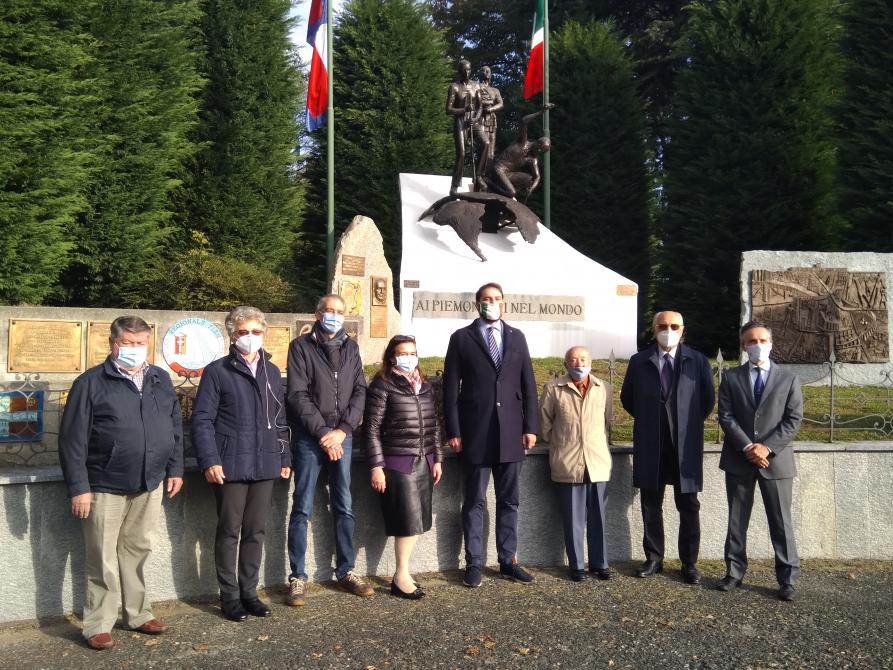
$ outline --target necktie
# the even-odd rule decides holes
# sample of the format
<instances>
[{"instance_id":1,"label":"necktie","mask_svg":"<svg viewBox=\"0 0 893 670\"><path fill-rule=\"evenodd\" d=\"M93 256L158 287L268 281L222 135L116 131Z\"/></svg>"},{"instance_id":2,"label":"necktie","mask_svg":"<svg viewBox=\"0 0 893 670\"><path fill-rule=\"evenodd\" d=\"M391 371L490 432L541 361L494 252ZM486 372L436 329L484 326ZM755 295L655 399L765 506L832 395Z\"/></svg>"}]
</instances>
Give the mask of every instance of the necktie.
<instances>
[{"instance_id":1,"label":"necktie","mask_svg":"<svg viewBox=\"0 0 893 670\"><path fill-rule=\"evenodd\" d=\"M765 384L761 370L759 367L754 367L754 369L756 376L753 389L755 405L759 405L761 397L765 387Z\"/></svg>"},{"instance_id":2,"label":"necktie","mask_svg":"<svg viewBox=\"0 0 893 670\"><path fill-rule=\"evenodd\" d=\"M497 345L495 337L493 333L493 327L487 327L487 341L490 355L498 373L501 368L501 357L498 345Z\"/></svg>"},{"instance_id":3,"label":"necktie","mask_svg":"<svg viewBox=\"0 0 893 670\"><path fill-rule=\"evenodd\" d=\"M661 385L662 393L664 400L669 399L673 384L673 367L672 358L668 352L664 356L664 360L663 367L661 371Z\"/></svg>"}]
</instances>

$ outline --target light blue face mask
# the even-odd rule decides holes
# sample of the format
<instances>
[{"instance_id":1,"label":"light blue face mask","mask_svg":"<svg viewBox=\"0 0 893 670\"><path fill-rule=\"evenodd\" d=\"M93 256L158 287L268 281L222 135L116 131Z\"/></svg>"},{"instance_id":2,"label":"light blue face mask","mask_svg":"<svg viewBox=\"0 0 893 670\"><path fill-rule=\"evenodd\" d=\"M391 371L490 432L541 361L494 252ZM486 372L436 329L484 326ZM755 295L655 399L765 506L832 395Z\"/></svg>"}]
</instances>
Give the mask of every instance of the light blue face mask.
<instances>
[{"instance_id":1,"label":"light blue face mask","mask_svg":"<svg viewBox=\"0 0 893 670\"><path fill-rule=\"evenodd\" d=\"M345 316L326 312L322 314L321 325L324 330L329 333L337 333L343 326Z\"/></svg>"},{"instance_id":2,"label":"light blue face mask","mask_svg":"<svg viewBox=\"0 0 893 670\"><path fill-rule=\"evenodd\" d=\"M399 355L395 357L395 367L404 372L410 372L418 367L418 357L415 355Z\"/></svg>"},{"instance_id":3,"label":"light blue face mask","mask_svg":"<svg viewBox=\"0 0 893 670\"><path fill-rule=\"evenodd\" d=\"M142 365L145 361L147 357L147 346L119 346L116 361L119 367L126 369L133 369Z\"/></svg>"},{"instance_id":4,"label":"light blue face mask","mask_svg":"<svg viewBox=\"0 0 893 670\"><path fill-rule=\"evenodd\" d=\"M568 367L568 372L572 379L578 381L583 379L588 376L591 370L591 365L586 367Z\"/></svg>"}]
</instances>

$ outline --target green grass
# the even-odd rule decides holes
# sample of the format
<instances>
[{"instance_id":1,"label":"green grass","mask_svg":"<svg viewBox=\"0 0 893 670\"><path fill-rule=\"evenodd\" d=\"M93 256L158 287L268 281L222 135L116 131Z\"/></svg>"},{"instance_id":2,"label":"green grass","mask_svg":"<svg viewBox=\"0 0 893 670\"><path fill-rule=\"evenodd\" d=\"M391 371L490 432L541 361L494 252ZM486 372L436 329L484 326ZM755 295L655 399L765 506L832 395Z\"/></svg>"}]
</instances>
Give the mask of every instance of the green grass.
<instances>
[{"instance_id":1,"label":"green grass","mask_svg":"<svg viewBox=\"0 0 893 670\"><path fill-rule=\"evenodd\" d=\"M839 386L834 388L834 442L893 440L893 388L886 386ZM803 386L805 419L797 437L799 441L828 442L830 437L830 409L831 389L826 386ZM619 398L620 387L628 364L627 360L617 360L614 365L613 412L614 419L611 429L612 443L630 443L632 439L632 419L622 408ZM563 359L558 357L532 359L534 373L539 389L556 375L564 372ZM723 437L714 412L705 424L705 443L720 443ZM420 359L420 368L427 376L435 376L443 370L443 357L429 357ZM612 381L607 360L595 360L593 364L593 371L596 376L608 382ZM370 379L380 366L374 364L366 366L365 371ZM711 359L711 364L715 369L716 361Z\"/></svg>"}]
</instances>

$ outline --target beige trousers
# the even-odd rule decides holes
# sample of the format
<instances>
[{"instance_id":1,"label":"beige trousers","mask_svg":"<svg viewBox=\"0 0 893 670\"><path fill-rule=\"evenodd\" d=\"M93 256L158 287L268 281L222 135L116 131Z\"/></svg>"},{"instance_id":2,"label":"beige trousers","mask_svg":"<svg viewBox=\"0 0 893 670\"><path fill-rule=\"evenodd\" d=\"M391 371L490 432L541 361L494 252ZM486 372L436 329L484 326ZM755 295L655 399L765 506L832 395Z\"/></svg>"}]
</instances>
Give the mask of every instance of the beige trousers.
<instances>
[{"instance_id":1,"label":"beige trousers","mask_svg":"<svg viewBox=\"0 0 893 670\"><path fill-rule=\"evenodd\" d=\"M155 541L164 486L159 485L154 491L130 494L94 493L90 514L82 523L85 545L86 592L83 619L83 637L88 638L100 633L110 632L117 620L119 605L123 604L124 623L131 628L137 628L153 618L146 592L144 573L145 564Z\"/></svg>"}]
</instances>

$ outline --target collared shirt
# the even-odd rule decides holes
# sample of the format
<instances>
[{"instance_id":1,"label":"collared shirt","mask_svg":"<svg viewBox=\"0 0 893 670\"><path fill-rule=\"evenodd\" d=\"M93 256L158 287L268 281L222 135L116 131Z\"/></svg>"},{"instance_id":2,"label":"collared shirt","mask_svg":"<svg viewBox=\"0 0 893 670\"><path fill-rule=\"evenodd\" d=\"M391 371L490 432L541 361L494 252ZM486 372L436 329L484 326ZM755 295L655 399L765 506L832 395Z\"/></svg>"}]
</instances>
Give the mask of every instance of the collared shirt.
<instances>
[{"instance_id":1,"label":"collared shirt","mask_svg":"<svg viewBox=\"0 0 893 670\"><path fill-rule=\"evenodd\" d=\"M764 387L768 379L771 364L770 360L766 360L758 366L749 361L748 362L749 378L750 388L752 394L756 381L756 370L760 370L763 379Z\"/></svg>"},{"instance_id":2,"label":"collared shirt","mask_svg":"<svg viewBox=\"0 0 893 670\"><path fill-rule=\"evenodd\" d=\"M575 385L580 392L581 395L585 397L588 388L590 379L588 375L583 378L579 380L575 380L572 376L571 379L572 383Z\"/></svg>"},{"instance_id":3,"label":"collared shirt","mask_svg":"<svg viewBox=\"0 0 893 670\"><path fill-rule=\"evenodd\" d=\"M123 375L131 380L134 384L139 392L142 393L145 374L148 368L148 363L144 361L142 365L134 373L121 367L113 359L113 363L116 369Z\"/></svg>"},{"instance_id":4,"label":"collared shirt","mask_svg":"<svg viewBox=\"0 0 893 670\"><path fill-rule=\"evenodd\" d=\"M668 351L664 351L659 345L658 348L658 364L659 374L662 373L665 362L664 356L669 353L674 367L674 371L676 363L675 359L678 349L678 345L672 348Z\"/></svg>"},{"instance_id":5,"label":"collared shirt","mask_svg":"<svg viewBox=\"0 0 893 670\"><path fill-rule=\"evenodd\" d=\"M478 329L486 346L488 341L487 336L487 329L492 328L493 335L500 352L500 357L504 359L503 330L502 332L503 323L501 319L494 322L488 322L481 318L478 318Z\"/></svg>"},{"instance_id":6,"label":"collared shirt","mask_svg":"<svg viewBox=\"0 0 893 670\"><path fill-rule=\"evenodd\" d=\"M258 351L253 360L254 361L250 361L245 355L240 353L243 360L249 369L249 370L256 379L258 363L262 354Z\"/></svg>"}]
</instances>

